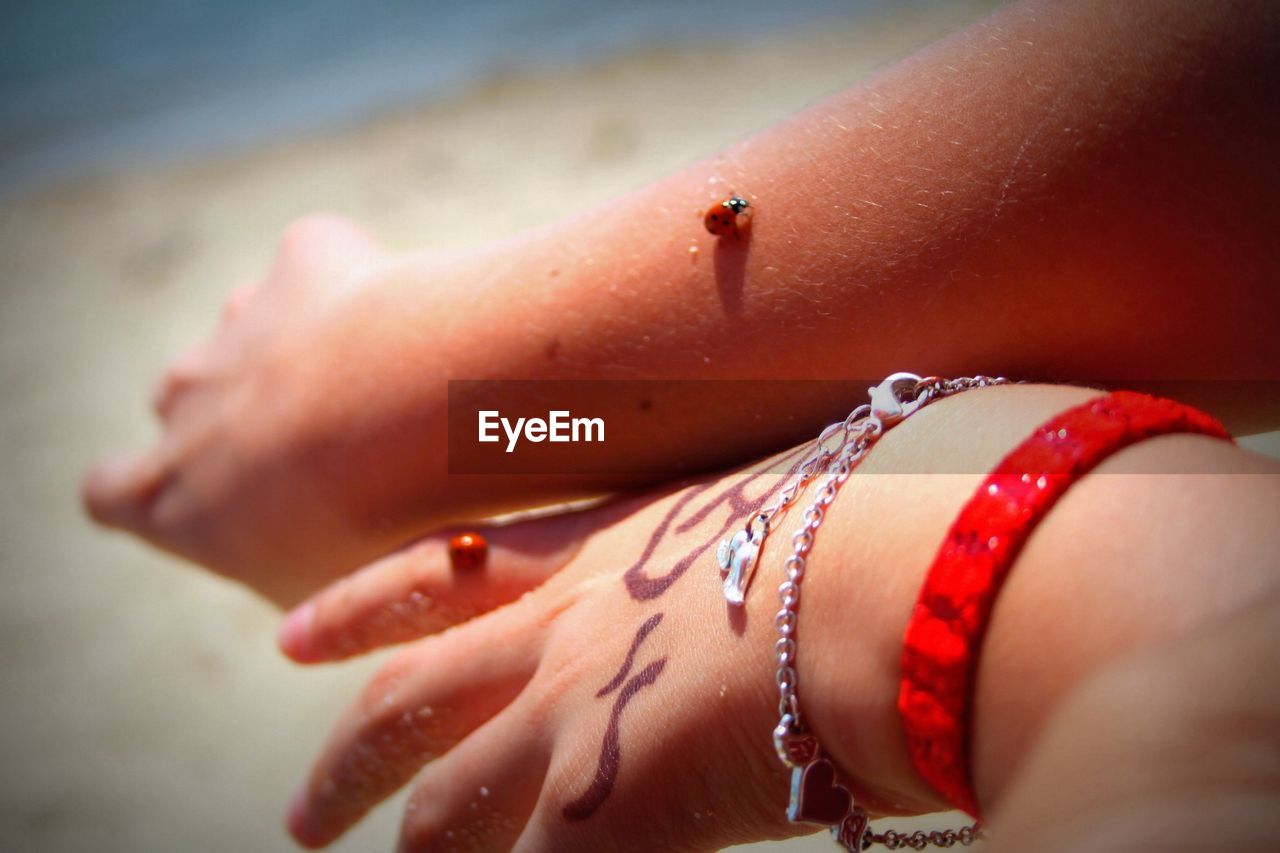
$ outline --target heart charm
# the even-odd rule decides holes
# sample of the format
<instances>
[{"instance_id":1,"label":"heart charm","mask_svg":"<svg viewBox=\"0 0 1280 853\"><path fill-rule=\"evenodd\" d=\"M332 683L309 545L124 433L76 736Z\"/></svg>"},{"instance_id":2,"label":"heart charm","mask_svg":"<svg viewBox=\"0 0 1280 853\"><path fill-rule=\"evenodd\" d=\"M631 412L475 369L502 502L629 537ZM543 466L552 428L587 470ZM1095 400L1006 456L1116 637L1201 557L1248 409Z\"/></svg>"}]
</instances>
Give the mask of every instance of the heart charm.
<instances>
[{"instance_id":1,"label":"heart charm","mask_svg":"<svg viewBox=\"0 0 1280 853\"><path fill-rule=\"evenodd\" d=\"M826 759L819 758L802 767L792 769L791 792L787 815L790 821L815 823L831 826L840 825L849 814L854 804L850 792L836 782L834 766Z\"/></svg>"},{"instance_id":2,"label":"heart charm","mask_svg":"<svg viewBox=\"0 0 1280 853\"><path fill-rule=\"evenodd\" d=\"M744 601L746 588L758 557L759 549L763 536L758 532L753 536L745 530L739 530L732 538L722 541L717 551L717 558L721 568L722 574L726 574L723 586L725 598L730 604L739 605Z\"/></svg>"},{"instance_id":3,"label":"heart charm","mask_svg":"<svg viewBox=\"0 0 1280 853\"><path fill-rule=\"evenodd\" d=\"M832 827L832 834L836 842L842 845L846 850L861 853L867 843L866 836L869 829L867 814L860 809L854 808L838 827Z\"/></svg>"}]
</instances>

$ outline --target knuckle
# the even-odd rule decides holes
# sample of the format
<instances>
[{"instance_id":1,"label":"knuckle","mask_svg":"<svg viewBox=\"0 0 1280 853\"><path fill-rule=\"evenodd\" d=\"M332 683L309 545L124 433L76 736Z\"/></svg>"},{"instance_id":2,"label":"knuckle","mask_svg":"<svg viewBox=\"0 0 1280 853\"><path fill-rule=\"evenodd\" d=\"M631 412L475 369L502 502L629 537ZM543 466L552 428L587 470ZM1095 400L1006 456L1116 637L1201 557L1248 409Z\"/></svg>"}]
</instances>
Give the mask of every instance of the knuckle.
<instances>
[{"instance_id":1,"label":"knuckle","mask_svg":"<svg viewBox=\"0 0 1280 853\"><path fill-rule=\"evenodd\" d=\"M511 816L500 813L488 803L473 801L464 805L456 800L457 791L450 791L452 780L436 779L428 773L418 783L410 797L401 826L400 850L415 853L432 853L436 851L508 849L519 830L518 822Z\"/></svg>"},{"instance_id":2,"label":"knuckle","mask_svg":"<svg viewBox=\"0 0 1280 853\"><path fill-rule=\"evenodd\" d=\"M172 360L166 370L162 381L167 381L179 385L188 386L194 384L202 378L207 371L207 344L200 344L183 352Z\"/></svg>"},{"instance_id":3,"label":"knuckle","mask_svg":"<svg viewBox=\"0 0 1280 853\"><path fill-rule=\"evenodd\" d=\"M162 376L155 388L152 399L155 412L162 418L168 417L182 395L196 384L197 380L193 371L174 366L167 370Z\"/></svg>"},{"instance_id":4,"label":"knuckle","mask_svg":"<svg viewBox=\"0 0 1280 853\"><path fill-rule=\"evenodd\" d=\"M447 800L447 792L440 789L439 785L433 783L433 774L427 773L417 781L410 795L401 824L399 845L398 850L402 853L429 853L458 848L456 833L449 829L449 816L444 805Z\"/></svg>"},{"instance_id":5,"label":"knuckle","mask_svg":"<svg viewBox=\"0 0 1280 853\"><path fill-rule=\"evenodd\" d=\"M182 397L206 381L212 373L209 341L197 345L176 356L169 364L158 381L152 395L153 410L162 418L167 417Z\"/></svg>"},{"instance_id":6,"label":"knuckle","mask_svg":"<svg viewBox=\"0 0 1280 853\"><path fill-rule=\"evenodd\" d=\"M241 286L232 290L225 300L223 308L223 316L228 321L233 321L245 311L254 294L256 289L254 285L249 284Z\"/></svg>"},{"instance_id":7,"label":"knuckle","mask_svg":"<svg viewBox=\"0 0 1280 853\"><path fill-rule=\"evenodd\" d=\"M562 706L574 697L580 698L582 691L589 688L593 694L600 686L587 683L589 674L594 671L588 656L578 656L548 655L541 663L525 698L525 712L533 727L545 731L553 730Z\"/></svg>"},{"instance_id":8,"label":"knuckle","mask_svg":"<svg viewBox=\"0 0 1280 853\"><path fill-rule=\"evenodd\" d=\"M280 240L280 250L282 254L289 255L298 252L307 252L328 241L333 235L352 230L355 226L349 219L329 212L313 212L300 217L291 222L283 229Z\"/></svg>"},{"instance_id":9,"label":"knuckle","mask_svg":"<svg viewBox=\"0 0 1280 853\"><path fill-rule=\"evenodd\" d=\"M401 826L398 853L427 853L441 848L435 843L441 835L439 822L428 817L427 813L430 809L430 801L425 795L415 792L410 798Z\"/></svg>"}]
</instances>

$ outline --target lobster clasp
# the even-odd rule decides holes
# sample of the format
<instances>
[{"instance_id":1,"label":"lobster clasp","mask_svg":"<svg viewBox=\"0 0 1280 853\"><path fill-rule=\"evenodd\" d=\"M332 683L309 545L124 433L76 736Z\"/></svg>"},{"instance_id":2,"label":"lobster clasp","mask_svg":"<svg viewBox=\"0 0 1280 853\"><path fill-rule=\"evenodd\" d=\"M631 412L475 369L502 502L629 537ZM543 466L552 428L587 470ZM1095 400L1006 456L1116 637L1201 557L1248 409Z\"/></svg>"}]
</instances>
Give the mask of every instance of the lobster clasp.
<instances>
[{"instance_id":1,"label":"lobster clasp","mask_svg":"<svg viewBox=\"0 0 1280 853\"><path fill-rule=\"evenodd\" d=\"M899 372L886 377L879 385L869 388L871 416L878 420L884 428L892 426L912 414L922 405L922 401L916 394L917 385L921 380L920 376L905 372Z\"/></svg>"}]
</instances>

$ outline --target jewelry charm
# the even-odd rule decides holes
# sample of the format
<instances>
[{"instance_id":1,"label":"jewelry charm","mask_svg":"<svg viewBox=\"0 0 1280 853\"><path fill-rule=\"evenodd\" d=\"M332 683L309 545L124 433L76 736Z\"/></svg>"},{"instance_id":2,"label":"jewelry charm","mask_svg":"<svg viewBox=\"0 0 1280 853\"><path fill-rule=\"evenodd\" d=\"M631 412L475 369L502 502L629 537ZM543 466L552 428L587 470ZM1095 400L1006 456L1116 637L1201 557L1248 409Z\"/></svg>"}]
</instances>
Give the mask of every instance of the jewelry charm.
<instances>
[{"instance_id":1,"label":"jewelry charm","mask_svg":"<svg viewBox=\"0 0 1280 853\"><path fill-rule=\"evenodd\" d=\"M802 766L792 768L790 798L787 815L790 822L808 822L831 826L840 826L854 808L853 799L849 791L837 782L834 765L824 758L817 758Z\"/></svg>"},{"instance_id":2,"label":"jewelry charm","mask_svg":"<svg viewBox=\"0 0 1280 853\"><path fill-rule=\"evenodd\" d=\"M717 550L717 558L723 578L723 591L726 601L732 605L740 605L744 603L746 590L758 559L760 547L767 533L767 521L758 515L754 520L757 526L753 533L750 522L746 528L737 532L730 538L722 540Z\"/></svg>"},{"instance_id":3,"label":"jewelry charm","mask_svg":"<svg viewBox=\"0 0 1280 853\"><path fill-rule=\"evenodd\" d=\"M789 714L784 716L774 731L773 735L775 750L781 761L786 765L793 768L809 763L818 757L818 739L810 734L794 731L794 720Z\"/></svg>"},{"instance_id":4,"label":"jewelry charm","mask_svg":"<svg viewBox=\"0 0 1280 853\"><path fill-rule=\"evenodd\" d=\"M1211 416L1171 401L1123 391L1088 401L1049 420L1004 457L960 511L936 555L911 616L904 639L898 706L911 759L921 777L956 807L977 816L979 809L970 774L973 689L982 641L994 604L1022 547L1049 509L1082 477L1111 454L1147 438L1174 433L1199 434L1230 441L1229 432Z\"/></svg>"},{"instance_id":5,"label":"jewelry charm","mask_svg":"<svg viewBox=\"0 0 1280 853\"><path fill-rule=\"evenodd\" d=\"M792 550L784 562L785 578L777 589L781 608L775 616L779 724L773 730L774 747L782 763L792 771L787 818L794 822L812 822L828 826L835 841L852 853L878 843L890 848L967 845L981 837L980 826L905 835L893 830L873 834L866 813L857 806L849 789L841 784L835 764L823 755L817 739L803 724L798 686L796 629L801 586L810 552L830 505L855 468L885 432L935 400L971 389L1006 383L1007 379L981 376L948 380L896 372L869 390L869 402L854 408L842 422L829 425L819 436L813 448L797 466L770 506L760 511L744 530L722 543L717 555L725 578L725 596L733 603L741 603L747 579L765 539L804 488L820 474L826 475L792 537Z\"/></svg>"},{"instance_id":6,"label":"jewelry charm","mask_svg":"<svg viewBox=\"0 0 1280 853\"><path fill-rule=\"evenodd\" d=\"M857 407L841 422L831 424L820 434L813 448L791 472L788 482L779 490L771 504L757 513L746 529L721 542L717 552L717 558L724 581L724 596L730 605L741 606L760 551L765 540L805 487L843 454L853 456L852 448L865 452L880 434L935 398L955 392L958 388L935 377L924 379L912 373L894 373L869 390L870 402Z\"/></svg>"},{"instance_id":7,"label":"jewelry charm","mask_svg":"<svg viewBox=\"0 0 1280 853\"><path fill-rule=\"evenodd\" d=\"M869 827L867 814L861 810L855 808L845 818L839 827L832 827L831 832L835 841L849 851L861 851L870 843L867 837Z\"/></svg>"}]
</instances>

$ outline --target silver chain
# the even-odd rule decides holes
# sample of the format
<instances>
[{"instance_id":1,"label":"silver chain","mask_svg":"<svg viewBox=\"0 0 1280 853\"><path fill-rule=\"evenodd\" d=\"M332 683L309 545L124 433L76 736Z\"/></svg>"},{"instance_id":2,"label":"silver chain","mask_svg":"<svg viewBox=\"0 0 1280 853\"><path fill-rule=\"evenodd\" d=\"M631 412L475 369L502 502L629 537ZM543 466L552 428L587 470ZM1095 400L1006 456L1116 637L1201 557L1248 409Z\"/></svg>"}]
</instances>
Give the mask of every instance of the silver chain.
<instances>
[{"instance_id":1,"label":"silver chain","mask_svg":"<svg viewBox=\"0 0 1280 853\"><path fill-rule=\"evenodd\" d=\"M842 421L827 427L819 436L814 450L799 464L793 476L770 507L760 512L767 534L770 522L794 503L803 487L825 469L827 475L803 515L800 526L792 535L792 551L783 563L785 578L777 589L781 607L774 618L778 636L775 644L779 723L774 736L779 757L788 768L796 766L787 752L784 734L804 732L798 690L796 630L801 587L808 557L827 510L852 472L886 431L930 402L967 390L1009 383L1007 378L980 376L945 379L897 372L869 390L871 402L857 407ZM865 843L880 843L889 848L967 845L981 835L976 824L962 829L904 834L892 831L867 834ZM827 449L826 444L834 435L841 437L835 448ZM838 840L838 826L832 830Z\"/></svg>"},{"instance_id":2,"label":"silver chain","mask_svg":"<svg viewBox=\"0 0 1280 853\"><path fill-rule=\"evenodd\" d=\"M863 404L851 412L844 421L831 424L824 429L817 439L813 450L794 467L787 483L780 489L772 502L757 514L756 519L765 526L765 534L771 531L775 522L783 516L814 477L824 470L831 459L847 444L853 424L870 412L870 404ZM833 437L839 439L833 447L826 447Z\"/></svg>"},{"instance_id":3,"label":"silver chain","mask_svg":"<svg viewBox=\"0 0 1280 853\"><path fill-rule=\"evenodd\" d=\"M841 421L830 424L819 435L811 452L793 468L788 482L780 489L771 503L756 514L755 521L764 525L766 536L813 479L825 470L830 462L850 441L852 435L872 413L872 403L864 403L855 408ZM984 376L943 379L936 377L922 378L904 373L893 375L874 388L868 390L872 394L887 383L895 384L899 381L911 381L916 385L912 393L916 399L898 402L914 405L907 413L935 399L975 387L1007 383L1005 378ZM827 446L835 438L835 445Z\"/></svg>"},{"instance_id":4,"label":"silver chain","mask_svg":"<svg viewBox=\"0 0 1280 853\"><path fill-rule=\"evenodd\" d=\"M951 829L927 831L919 830L909 833L904 833L893 830L887 830L882 833L871 833L866 838L872 843L879 843L890 849L899 849L909 847L915 850L922 850L931 845L944 848L948 848L956 845L967 846L984 837L981 830L976 824L956 829Z\"/></svg>"}]
</instances>

